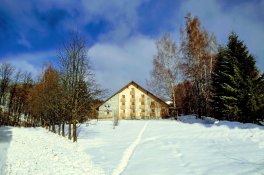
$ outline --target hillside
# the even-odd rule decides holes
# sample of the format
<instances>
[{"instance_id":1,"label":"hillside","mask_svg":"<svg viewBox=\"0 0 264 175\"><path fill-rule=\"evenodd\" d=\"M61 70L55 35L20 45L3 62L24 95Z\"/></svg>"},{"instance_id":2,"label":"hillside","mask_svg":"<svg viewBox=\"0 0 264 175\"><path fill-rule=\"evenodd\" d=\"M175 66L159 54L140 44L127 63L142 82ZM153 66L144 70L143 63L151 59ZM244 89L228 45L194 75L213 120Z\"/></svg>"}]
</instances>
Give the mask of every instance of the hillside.
<instances>
[{"instance_id":1,"label":"hillside","mask_svg":"<svg viewBox=\"0 0 264 175\"><path fill-rule=\"evenodd\" d=\"M89 125L82 125L79 129L78 137L79 137L78 143L73 143L56 135L49 133L44 129L40 128L35 129L4 127L1 128L1 133L6 132L9 136L4 138L2 133L0 144L1 150L1 154L7 154L1 160L2 172L5 168L6 174L88 174L126 174L174 174L176 173L183 174L259 174L264 173L263 167L264 147L264 127L251 124L243 124L236 122L220 121L222 122L214 122L210 120L197 120L191 116L185 116L179 121L170 120L148 121L121 121L119 126L114 130L112 126L112 122L106 121L93 122ZM2 147L8 147L7 152L3 151Z\"/></svg>"}]
</instances>

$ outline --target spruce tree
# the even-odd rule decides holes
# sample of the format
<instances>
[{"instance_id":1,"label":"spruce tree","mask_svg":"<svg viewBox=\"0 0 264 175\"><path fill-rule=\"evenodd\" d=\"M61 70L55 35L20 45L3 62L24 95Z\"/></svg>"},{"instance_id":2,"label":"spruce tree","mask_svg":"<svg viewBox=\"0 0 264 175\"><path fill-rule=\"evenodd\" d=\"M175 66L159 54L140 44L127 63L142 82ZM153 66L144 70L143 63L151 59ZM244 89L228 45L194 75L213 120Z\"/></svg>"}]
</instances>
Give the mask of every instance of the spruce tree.
<instances>
[{"instance_id":1,"label":"spruce tree","mask_svg":"<svg viewBox=\"0 0 264 175\"><path fill-rule=\"evenodd\" d=\"M235 58L237 59L238 66L241 78L239 82L239 89L238 93L239 97L239 101L238 106L241 111L239 115L239 120L243 122L252 122L254 119L254 115L257 109L257 105L255 89L254 87L257 80L259 76L259 72L256 67L255 64L256 63L255 59L249 52L246 45L242 41L238 39L238 37L235 33L231 33L230 37L229 38L229 42L227 46L229 50L230 55Z\"/></svg>"},{"instance_id":2,"label":"spruce tree","mask_svg":"<svg viewBox=\"0 0 264 175\"><path fill-rule=\"evenodd\" d=\"M237 60L231 56L228 49L221 47L217 56L217 60L212 76L213 98L213 102L212 104L214 112L214 116L219 119L231 120L235 120L235 118L240 112L239 108L238 107L238 97L239 79L241 79L237 65Z\"/></svg>"},{"instance_id":3,"label":"spruce tree","mask_svg":"<svg viewBox=\"0 0 264 175\"><path fill-rule=\"evenodd\" d=\"M212 103L214 110L214 114L218 119L238 120L244 122L252 122L255 118L256 113L258 109L256 88L256 84L258 80L259 76L259 72L255 65L255 60L253 56L249 54L249 52L246 46L243 41L239 40L237 35L232 32L229 37L227 47L221 48L218 54L217 59L218 57L213 73L212 78L212 84L214 95L212 99Z\"/></svg>"},{"instance_id":4,"label":"spruce tree","mask_svg":"<svg viewBox=\"0 0 264 175\"><path fill-rule=\"evenodd\" d=\"M263 76L260 76L257 80L255 84L256 99L257 106L257 110L255 116L255 120L258 121L264 121L264 74L261 75Z\"/></svg>"}]
</instances>

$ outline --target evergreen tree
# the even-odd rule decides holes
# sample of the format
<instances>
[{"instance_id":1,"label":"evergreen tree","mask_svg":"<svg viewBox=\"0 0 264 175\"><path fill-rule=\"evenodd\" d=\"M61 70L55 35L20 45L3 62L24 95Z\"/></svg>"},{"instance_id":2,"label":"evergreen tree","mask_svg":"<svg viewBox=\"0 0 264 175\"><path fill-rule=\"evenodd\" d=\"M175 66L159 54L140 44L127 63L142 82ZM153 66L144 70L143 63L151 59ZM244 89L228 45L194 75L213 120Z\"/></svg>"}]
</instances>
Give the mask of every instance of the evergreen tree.
<instances>
[{"instance_id":1,"label":"evergreen tree","mask_svg":"<svg viewBox=\"0 0 264 175\"><path fill-rule=\"evenodd\" d=\"M257 101L258 103L257 97L256 84L258 80L259 76L259 72L255 65L255 60L253 56L249 54L249 52L246 46L238 37L235 33L231 33L228 42L227 47L220 49L215 67L213 73L213 79L212 83L214 95L212 99L212 103L214 110L214 116L220 119L237 120L244 122L252 122L255 118L258 108Z\"/></svg>"},{"instance_id":2,"label":"evergreen tree","mask_svg":"<svg viewBox=\"0 0 264 175\"><path fill-rule=\"evenodd\" d=\"M257 96L256 100L257 106L257 111L255 115L256 116L255 119L257 121L261 120L262 122L264 119L264 74L261 74L263 75L259 77L256 82L255 86L256 98Z\"/></svg>"},{"instance_id":3,"label":"evergreen tree","mask_svg":"<svg viewBox=\"0 0 264 175\"><path fill-rule=\"evenodd\" d=\"M227 48L221 48L218 55L217 56L217 61L212 75L213 97L213 104L212 102L214 112L214 116L219 119L234 120L235 120L235 116L237 116L240 112L239 108L238 107L238 103L239 99L238 98L239 80L242 80L241 79L237 65L237 59L231 56Z\"/></svg>"},{"instance_id":4,"label":"evergreen tree","mask_svg":"<svg viewBox=\"0 0 264 175\"><path fill-rule=\"evenodd\" d=\"M239 101L238 106L241 111L240 116L240 120L244 122L249 122L253 120L252 116L253 117L257 109L256 96L255 89L254 87L257 80L259 76L259 72L256 67L255 64L256 63L255 58L251 55L250 55L248 50L246 46L242 41L238 39L238 37L235 33L231 33L230 37L229 38L229 42L227 46L229 50L231 56L238 60L238 66L241 78L239 82Z\"/></svg>"}]
</instances>

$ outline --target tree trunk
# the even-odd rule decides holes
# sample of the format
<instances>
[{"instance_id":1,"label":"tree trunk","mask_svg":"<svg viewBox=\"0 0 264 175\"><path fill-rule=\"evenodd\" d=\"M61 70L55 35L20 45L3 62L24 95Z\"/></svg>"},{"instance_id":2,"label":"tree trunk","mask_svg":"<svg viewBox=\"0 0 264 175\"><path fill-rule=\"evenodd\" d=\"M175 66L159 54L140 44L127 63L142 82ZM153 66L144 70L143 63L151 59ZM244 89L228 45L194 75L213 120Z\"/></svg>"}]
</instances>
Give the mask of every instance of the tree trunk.
<instances>
[{"instance_id":1,"label":"tree trunk","mask_svg":"<svg viewBox=\"0 0 264 175\"><path fill-rule=\"evenodd\" d=\"M71 132L71 122L69 122L68 133L68 138L70 141L72 137Z\"/></svg>"},{"instance_id":2,"label":"tree trunk","mask_svg":"<svg viewBox=\"0 0 264 175\"><path fill-rule=\"evenodd\" d=\"M22 113L18 112L17 120L17 124L20 125L20 121L21 119L20 118L21 114Z\"/></svg>"},{"instance_id":3,"label":"tree trunk","mask_svg":"<svg viewBox=\"0 0 264 175\"><path fill-rule=\"evenodd\" d=\"M76 121L74 119L73 126L73 142L77 142L77 129L76 125L77 125Z\"/></svg>"},{"instance_id":4,"label":"tree trunk","mask_svg":"<svg viewBox=\"0 0 264 175\"><path fill-rule=\"evenodd\" d=\"M198 118L201 118L201 111L202 113L201 108L201 97L200 88L200 84L198 80L195 80L196 95L196 111L198 115Z\"/></svg>"},{"instance_id":5,"label":"tree trunk","mask_svg":"<svg viewBox=\"0 0 264 175\"><path fill-rule=\"evenodd\" d=\"M48 129L49 129L48 126L48 124L45 120L45 128Z\"/></svg>"},{"instance_id":6,"label":"tree trunk","mask_svg":"<svg viewBox=\"0 0 264 175\"><path fill-rule=\"evenodd\" d=\"M52 132L55 133L56 133L55 127L55 123L53 121L52 124Z\"/></svg>"},{"instance_id":7,"label":"tree trunk","mask_svg":"<svg viewBox=\"0 0 264 175\"><path fill-rule=\"evenodd\" d=\"M36 119L34 117L33 120L32 126L35 128L36 126Z\"/></svg>"},{"instance_id":8,"label":"tree trunk","mask_svg":"<svg viewBox=\"0 0 264 175\"><path fill-rule=\"evenodd\" d=\"M65 137L65 129L64 126L65 128L65 123L63 121L62 126L62 136Z\"/></svg>"},{"instance_id":9,"label":"tree trunk","mask_svg":"<svg viewBox=\"0 0 264 175\"><path fill-rule=\"evenodd\" d=\"M45 123L42 119L41 121L41 127L44 128L45 128Z\"/></svg>"},{"instance_id":10,"label":"tree trunk","mask_svg":"<svg viewBox=\"0 0 264 175\"><path fill-rule=\"evenodd\" d=\"M58 128L58 135L61 135L61 123L59 123Z\"/></svg>"},{"instance_id":11,"label":"tree trunk","mask_svg":"<svg viewBox=\"0 0 264 175\"><path fill-rule=\"evenodd\" d=\"M51 131L51 125L49 123L49 131Z\"/></svg>"},{"instance_id":12,"label":"tree trunk","mask_svg":"<svg viewBox=\"0 0 264 175\"><path fill-rule=\"evenodd\" d=\"M176 117L177 120L178 116L178 113L176 103L176 102L175 87L173 83L171 81L170 85L172 97L173 99L172 98L173 102L173 115L172 113L173 117Z\"/></svg>"}]
</instances>

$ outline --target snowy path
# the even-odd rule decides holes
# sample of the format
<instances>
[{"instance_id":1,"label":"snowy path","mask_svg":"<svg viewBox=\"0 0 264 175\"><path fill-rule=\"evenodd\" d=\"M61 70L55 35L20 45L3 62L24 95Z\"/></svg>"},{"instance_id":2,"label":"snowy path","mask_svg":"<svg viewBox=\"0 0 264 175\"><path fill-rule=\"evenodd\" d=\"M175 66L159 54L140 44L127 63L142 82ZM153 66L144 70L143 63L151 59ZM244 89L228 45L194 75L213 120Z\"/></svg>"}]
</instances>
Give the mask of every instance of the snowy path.
<instances>
[{"instance_id":1,"label":"snowy path","mask_svg":"<svg viewBox=\"0 0 264 175\"><path fill-rule=\"evenodd\" d=\"M264 174L264 127L251 124L243 124L235 122L223 122L212 124L208 124L203 121L192 121L188 120L183 122L175 121L126 121L122 120L117 128L112 130L112 122L108 121L101 121L96 125L89 127L81 127L80 137L79 142L83 149L90 155L93 162L104 168L106 174L120 173L126 175L144 174L161 175L165 174L167 175L182 174L187 175L206 174L221 175L254 174L252 175ZM149 123L141 136L140 142L129 156L129 159L124 158L127 151L139 136L146 123ZM130 160L127 164L122 166L123 172L115 170L120 166L121 160Z\"/></svg>"},{"instance_id":2,"label":"snowy path","mask_svg":"<svg viewBox=\"0 0 264 175\"><path fill-rule=\"evenodd\" d=\"M136 148L140 142L143 134L148 124L149 123L145 123L144 127L142 129L139 134L137 138L127 149L124 153L122 158L119 164L115 170L114 169L113 175L119 175L123 172L127 165L129 160Z\"/></svg>"},{"instance_id":3,"label":"snowy path","mask_svg":"<svg viewBox=\"0 0 264 175\"><path fill-rule=\"evenodd\" d=\"M97 123L89 126L82 125L79 129L80 132L78 136L79 137L78 144L82 147L83 151L89 154L94 163L99 165L103 168L107 175L112 175L114 171L119 165L124 153L129 147L137 138L142 129L147 121L121 121L120 125L114 129L111 121L101 121Z\"/></svg>"},{"instance_id":4,"label":"snowy path","mask_svg":"<svg viewBox=\"0 0 264 175\"><path fill-rule=\"evenodd\" d=\"M78 148L78 144L75 144L69 141L65 138L63 138L51 133L47 133L46 129L39 128L35 129L31 128L12 128L12 140L8 148L6 161L4 166L6 170L5 169L5 174L10 175L14 174L25 175L50 175L77 174L104 174L103 170L93 164L87 154L85 154Z\"/></svg>"}]
</instances>

